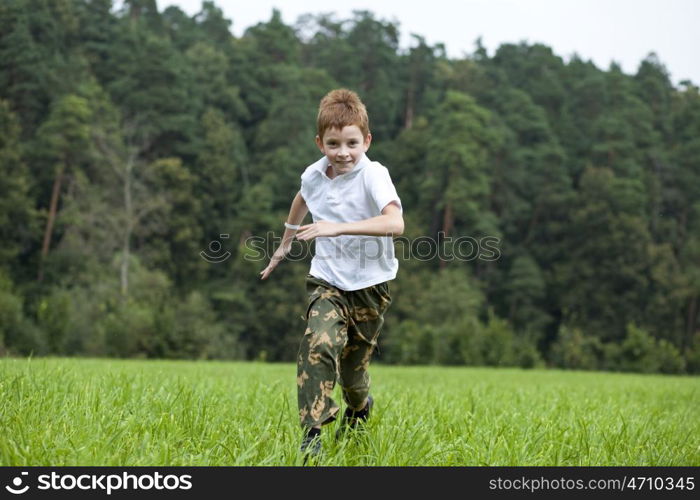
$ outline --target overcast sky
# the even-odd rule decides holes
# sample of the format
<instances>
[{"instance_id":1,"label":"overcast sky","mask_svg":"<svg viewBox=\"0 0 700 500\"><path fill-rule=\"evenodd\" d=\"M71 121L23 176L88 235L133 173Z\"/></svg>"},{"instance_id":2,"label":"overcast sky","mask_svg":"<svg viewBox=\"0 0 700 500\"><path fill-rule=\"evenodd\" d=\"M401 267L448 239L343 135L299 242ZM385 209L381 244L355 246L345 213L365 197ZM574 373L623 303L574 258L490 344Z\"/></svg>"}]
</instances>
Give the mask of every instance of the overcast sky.
<instances>
[{"instance_id":1,"label":"overcast sky","mask_svg":"<svg viewBox=\"0 0 700 500\"><path fill-rule=\"evenodd\" d=\"M370 10L379 18L398 22L402 36L401 47L409 46L411 33L423 35L429 44L444 43L449 56L456 57L473 52L475 40L479 37L491 56L500 43L540 42L552 47L555 53L567 60L575 53L585 60L591 59L599 68L607 69L611 61L615 61L628 73L635 73L641 60L650 52L655 52L668 70L674 85L687 78L700 85L700 0L467 0L459 1L437 0L418 1L404 0L378 0L372 1L348 0L336 3L326 0L258 0L238 1L214 0L232 23L232 32L238 37L250 26L269 20L273 7L279 8L285 24L294 24L300 14L335 12L340 19L349 18L353 10ZM159 11L170 5L176 5L192 16L200 10L202 0L158 0Z\"/></svg>"}]
</instances>

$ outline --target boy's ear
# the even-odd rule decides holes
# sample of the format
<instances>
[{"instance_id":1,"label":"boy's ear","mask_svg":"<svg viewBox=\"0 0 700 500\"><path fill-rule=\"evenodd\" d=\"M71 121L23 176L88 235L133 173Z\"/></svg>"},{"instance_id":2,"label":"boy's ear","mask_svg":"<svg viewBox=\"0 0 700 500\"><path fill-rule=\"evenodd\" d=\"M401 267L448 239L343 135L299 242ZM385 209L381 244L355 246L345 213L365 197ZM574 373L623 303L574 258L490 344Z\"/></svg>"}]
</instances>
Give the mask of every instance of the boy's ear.
<instances>
[{"instance_id":1,"label":"boy's ear","mask_svg":"<svg viewBox=\"0 0 700 500\"><path fill-rule=\"evenodd\" d=\"M365 136L364 145L365 153L369 148L372 140L372 136L371 133L368 132L366 138Z\"/></svg>"},{"instance_id":2,"label":"boy's ear","mask_svg":"<svg viewBox=\"0 0 700 500\"><path fill-rule=\"evenodd\" d=\"M323 145L320 136L316 135L315 137L315 141L317 146L322 153L323 151Z\"/></svg>"}]
</instances>

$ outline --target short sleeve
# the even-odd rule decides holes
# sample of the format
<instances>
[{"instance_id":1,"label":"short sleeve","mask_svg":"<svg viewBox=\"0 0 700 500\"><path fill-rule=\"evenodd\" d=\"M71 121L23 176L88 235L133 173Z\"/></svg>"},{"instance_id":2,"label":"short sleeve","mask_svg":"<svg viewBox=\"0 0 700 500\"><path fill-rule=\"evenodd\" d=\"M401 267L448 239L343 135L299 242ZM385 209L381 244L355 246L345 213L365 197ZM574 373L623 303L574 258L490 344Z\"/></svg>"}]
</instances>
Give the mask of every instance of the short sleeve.
<instances>
[{"instance_id":1,"label":"short sleeve","mask_svg":"<svg viewBox=\"0 0 700 500\"><path fill-rule=\"evenodd\" d=\"M300 192L303 199L306 201L310 200L312 198L316 183L315 180L317 172L315 165L317 164L313 164L305 169L301 176Z\"/></svg>"},{"instance_id":2,"label":"short sleeve","mask_svg":"<svg viewBox=\"0 0 700 500\"><path fill-rule=\"evenodd\" d=\"M403 213L401 201L398 195L387 168L381 165L377 168L370 168L370 175L367 176L368 186L367 186L370 196L375 204L378 214L390 203L395 201Z\"/></svg>"},{"instance_id":3,"label":"short sleeve","mask_svg":"<svg viewBox=\"0 0 700 500\"><path fill-rule=\"evenodd\" d=\"M301 177L300 192L303 199L305 200L309 199L309 188L308 184L309 184L308 180L305 180L305 178L303 174Z\"/></svg>"}]
</instances>

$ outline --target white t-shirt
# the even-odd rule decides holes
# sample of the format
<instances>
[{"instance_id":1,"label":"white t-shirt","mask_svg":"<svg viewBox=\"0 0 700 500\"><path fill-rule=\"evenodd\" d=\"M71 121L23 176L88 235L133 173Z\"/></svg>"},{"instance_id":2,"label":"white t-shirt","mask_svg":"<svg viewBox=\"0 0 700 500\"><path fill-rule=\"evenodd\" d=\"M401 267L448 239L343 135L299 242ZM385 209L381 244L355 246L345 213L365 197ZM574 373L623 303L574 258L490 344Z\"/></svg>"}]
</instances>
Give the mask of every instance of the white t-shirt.
<instances>
[{"instance_id":1,"label":"white t-shirt","mask_svg":"<svg viewBox=\"0 0 700 500\"><path fill-rule=\"evenodd\" d=\"M306 168L301 177L301 194L315 221L322 220L333 222L354 222L378 216L389 203L395 201L402 209L400 199L393 184L387 168L363 155L351 172L330 179L325 172L330 163L326 156ZM349 291L357 290L394 279L398 269L398 261L395 257L392 236L341 235L337 237L320 237L315 239L315 254L312 260L310 274L326 281L342 290Z\"/></svg>"}]
</instances>

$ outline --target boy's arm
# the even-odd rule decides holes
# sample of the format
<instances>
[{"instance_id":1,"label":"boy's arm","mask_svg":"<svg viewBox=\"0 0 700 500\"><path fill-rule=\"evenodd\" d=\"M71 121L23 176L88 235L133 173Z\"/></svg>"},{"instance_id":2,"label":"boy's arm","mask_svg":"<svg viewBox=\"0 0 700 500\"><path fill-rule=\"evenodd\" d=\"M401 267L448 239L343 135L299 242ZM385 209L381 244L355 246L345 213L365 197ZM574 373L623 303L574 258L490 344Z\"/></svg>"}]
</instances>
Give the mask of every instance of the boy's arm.
<instances>
[{"instance_id":1,"label":"boy's arm","mask_svg":"<svg viewBox=\"0 0 700 500\"><path fill-rule=\"evenodd\" d=\"M325 221L317 221L316 223L307 225L301 227L296 235L297 239L302 241L307 240L311 240L317 237L330 237L342 235L396 236L403 234L404 228L404 223L401 211L396 202L391 202L385 206L380 215L375 217L359 221L346 223L337 223Z\"/></svg>"},{"instance_id":2,"label":"boy's arm","mask_svg":"<svg viewBox=\"0 0 700 500\"><path fill-rule=\"evenodd\" d=\"M268 265L264 270L260 272L261 279L265 280L289 251L293 240L297 230L285 228L280 247L274 253ZM299 191L292 202L287 220L290 225L300 225L303 220L309 211L305 201Z\"/></svg>"},{"instance_id":3,"label":"boy's arm","mask_svg":"<svg viewBox=\"0 0 700 500\"><path fill-rule=\"evenodd\" d=\"M298 192L292 202L287 219L287 223L295 226L299 226L309 211L308 207L300 192ZM297 230L286 228L282 240L282 246L289 246L293 240Z\"/></svg>"}]
</instances>

